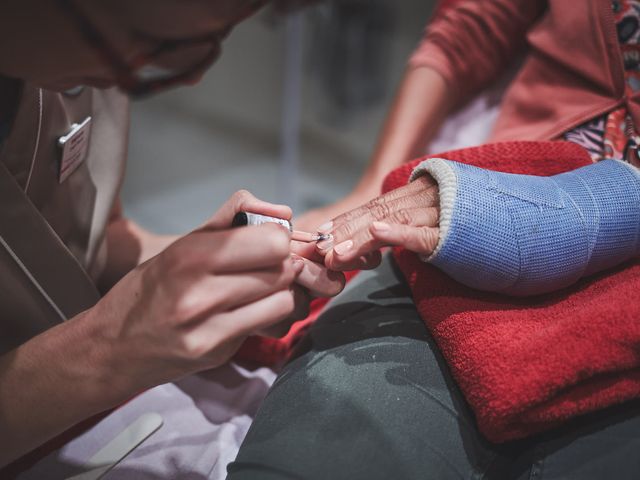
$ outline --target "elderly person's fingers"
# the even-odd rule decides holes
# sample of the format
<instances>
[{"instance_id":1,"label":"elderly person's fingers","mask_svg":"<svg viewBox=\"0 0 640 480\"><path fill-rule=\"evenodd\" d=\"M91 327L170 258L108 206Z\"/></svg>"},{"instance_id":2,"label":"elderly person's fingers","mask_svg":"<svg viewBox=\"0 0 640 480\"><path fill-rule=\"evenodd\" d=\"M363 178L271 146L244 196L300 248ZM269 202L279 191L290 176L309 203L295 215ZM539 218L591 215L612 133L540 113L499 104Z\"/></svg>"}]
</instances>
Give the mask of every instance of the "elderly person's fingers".
<instances>
[{"instance_id":1,"label":"elderly person's fingers","mask_svg":"<svg viewBox=\"0 0 640 480\"><path fill-rule=\"evenodd\" d=\"M425 175L402 187L375 198L361 206L338 216L334 220L319 227L318 231L322 233L335 233L338 229L346 230L350 228L357 229L358 225L370 224L371 221L384 221L399 208L428 207L439 205L438 185L430 176Z\"/></svg>"},{"instance_id":2,"label":"elderly person's fingers","mask_svg":"<svg viewBox=\"0 0 640 480\"><path fill-rule=\"evenodd\" d=\"M382 222L374 222L370 229L372 236L378 241L391 246L401 246L413 252L423 255L428 255L432 254L438 243L439 235L439 228L429 227L417 227L408 225L394 224L390 224Z\"/></svg>"},{"instance_id":3,"label":"elderly person's fingers","mask_svg":"<svg viewBox=\"0 0 640 480\"><path fill-rule=\"evenodd\" d=\"M372 226L378 221L369 218L367 222L358 225L358 229L354 231L346 224L336 229L333 234L335 238L333 248L328 251L325 258L325 263L329 268L337 270L348 270L354 260L378 250L382 247L395 244L387 243L384 239L376 237L373 233ZM404 209L397 205L398 201L406 204L406 200L402 198L389 203L389 214L384 218L385 224L404 225L419 227L432 227L438 225L438 209L434 207L428 207Z\"/></svg>"}]
</instances>

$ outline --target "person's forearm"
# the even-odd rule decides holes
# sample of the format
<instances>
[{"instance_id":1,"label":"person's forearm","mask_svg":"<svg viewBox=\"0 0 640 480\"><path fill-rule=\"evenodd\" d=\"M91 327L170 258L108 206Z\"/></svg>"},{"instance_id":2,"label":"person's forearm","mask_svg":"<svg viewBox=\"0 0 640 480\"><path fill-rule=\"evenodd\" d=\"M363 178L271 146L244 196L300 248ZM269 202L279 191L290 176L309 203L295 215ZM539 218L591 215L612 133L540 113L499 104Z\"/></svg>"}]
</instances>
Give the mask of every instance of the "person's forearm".
<instances>
[{"instance_id":1,"label":"person's forearm","mask_svg":"<svg viewBox=\"0 0 640 480\"><path fill-rule=\"evenodd\" d=\"M59 434L75 424L97 413L113 407L129 398L134 392L126 382L121 380L110 358L96 318L91 318L91 312L86 312L36 337L0 358L0 445L0 467L5 465Z\"/></svg>"},{"instance_id":2,"label":"person's forearm","mask_svg":"<svg viewBox=\"0 0 640 480\"><path fill-rule=\"evenodd\" d=\"M360 183L359 188L370 189L375 183L375 190L379 189L386 174L398 166L423 154L425 147L439 128L442 121L454 103L453 94L440 74L428 67L410 68L406 71L382 130L372 159Z\"/></svg>"}]
</instances>

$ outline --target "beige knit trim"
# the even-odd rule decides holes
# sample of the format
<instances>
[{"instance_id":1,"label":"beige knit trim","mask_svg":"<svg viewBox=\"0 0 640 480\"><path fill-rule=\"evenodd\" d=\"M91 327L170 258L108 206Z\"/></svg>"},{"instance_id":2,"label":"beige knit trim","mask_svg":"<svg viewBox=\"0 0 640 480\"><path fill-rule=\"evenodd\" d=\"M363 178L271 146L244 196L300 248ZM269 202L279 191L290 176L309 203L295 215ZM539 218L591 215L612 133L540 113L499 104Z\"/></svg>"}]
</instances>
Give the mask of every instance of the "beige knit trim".
<instances>
[{"instance_id":1,"label":"beige knit trim","mask_svg":"<svg viewBox=\"0 0 640 480\"><path fill-rule=\"evenodd\" d=\"M438 184L440 201L439 228L439 233L438 244L430 256L421 255L420 258L424 261L430 261L435 258L443 246L449 232L455 201L457 190L457 178L454 169L449 165L447 160L436 158L430 158L422 162L413 170L409 181L412 181L421 176L427 174L431 175Z\"/></svg>"}]
</instances>

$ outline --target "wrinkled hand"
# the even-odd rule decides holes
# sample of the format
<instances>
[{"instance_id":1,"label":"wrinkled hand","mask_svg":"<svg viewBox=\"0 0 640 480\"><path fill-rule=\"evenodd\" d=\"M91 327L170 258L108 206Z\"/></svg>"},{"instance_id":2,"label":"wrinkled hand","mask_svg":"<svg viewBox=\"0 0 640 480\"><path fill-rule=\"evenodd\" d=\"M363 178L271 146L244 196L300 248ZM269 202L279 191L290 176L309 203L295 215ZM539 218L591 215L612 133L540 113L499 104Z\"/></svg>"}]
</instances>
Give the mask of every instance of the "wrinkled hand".
<instances>
[{"instance_id":1,"label":"wrinkled hand","mask_svg":"<svg viewBox=\"0 0 640 480\"><path fill-rule=\"evenodd\" d=\"M379 195L380 190L383 180L375 177L366 177L354 190L344 197L331 204L307 211L300 216L295 220L295 228L308 231L315 231L318 226L337 216L354 209L366 203Z\"/></svg>"},{"instance_id":2,"label":"wrinkled hand","mask_svg":"<svg viewBox=\"0 0 640 480\"><path fill-rule=\"evenodd\" d=\"M375 268L380 262L381 256L380 248L387 246L401 246L419 254L428 255L434 250L438 242L439 222L439 195L437 183L429 176L425 175L407 185L380 196L363 205L337 217L331 222L318 228L321 233L331 233L334 238L330 241L320 242L317 246L318 253L325 256L325 265L330 269L343 271L347 270Z\"/></svg>"}]
</instances>

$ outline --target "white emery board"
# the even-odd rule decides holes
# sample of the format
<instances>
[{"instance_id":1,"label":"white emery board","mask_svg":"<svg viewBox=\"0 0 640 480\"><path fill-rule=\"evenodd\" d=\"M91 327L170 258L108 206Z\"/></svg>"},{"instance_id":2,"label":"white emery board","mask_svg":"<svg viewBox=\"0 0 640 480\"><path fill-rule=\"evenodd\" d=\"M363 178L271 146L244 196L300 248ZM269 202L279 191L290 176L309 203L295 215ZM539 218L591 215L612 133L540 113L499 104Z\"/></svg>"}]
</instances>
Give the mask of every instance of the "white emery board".
<instances>
[{"instance_id":1,"label":"white emery board","mask_svg":"<svg viewBox=\"0 0 640 480\"><path fill-rule=\"evenodd\" d=\"M162 417L157 413L147 413L139 417L139 418L120 433L82 465L84 472L67 478L66 480L97 480L103 476L129 454L133 450L162 426L163 422Z\"/></svg>"}]
</instances>

